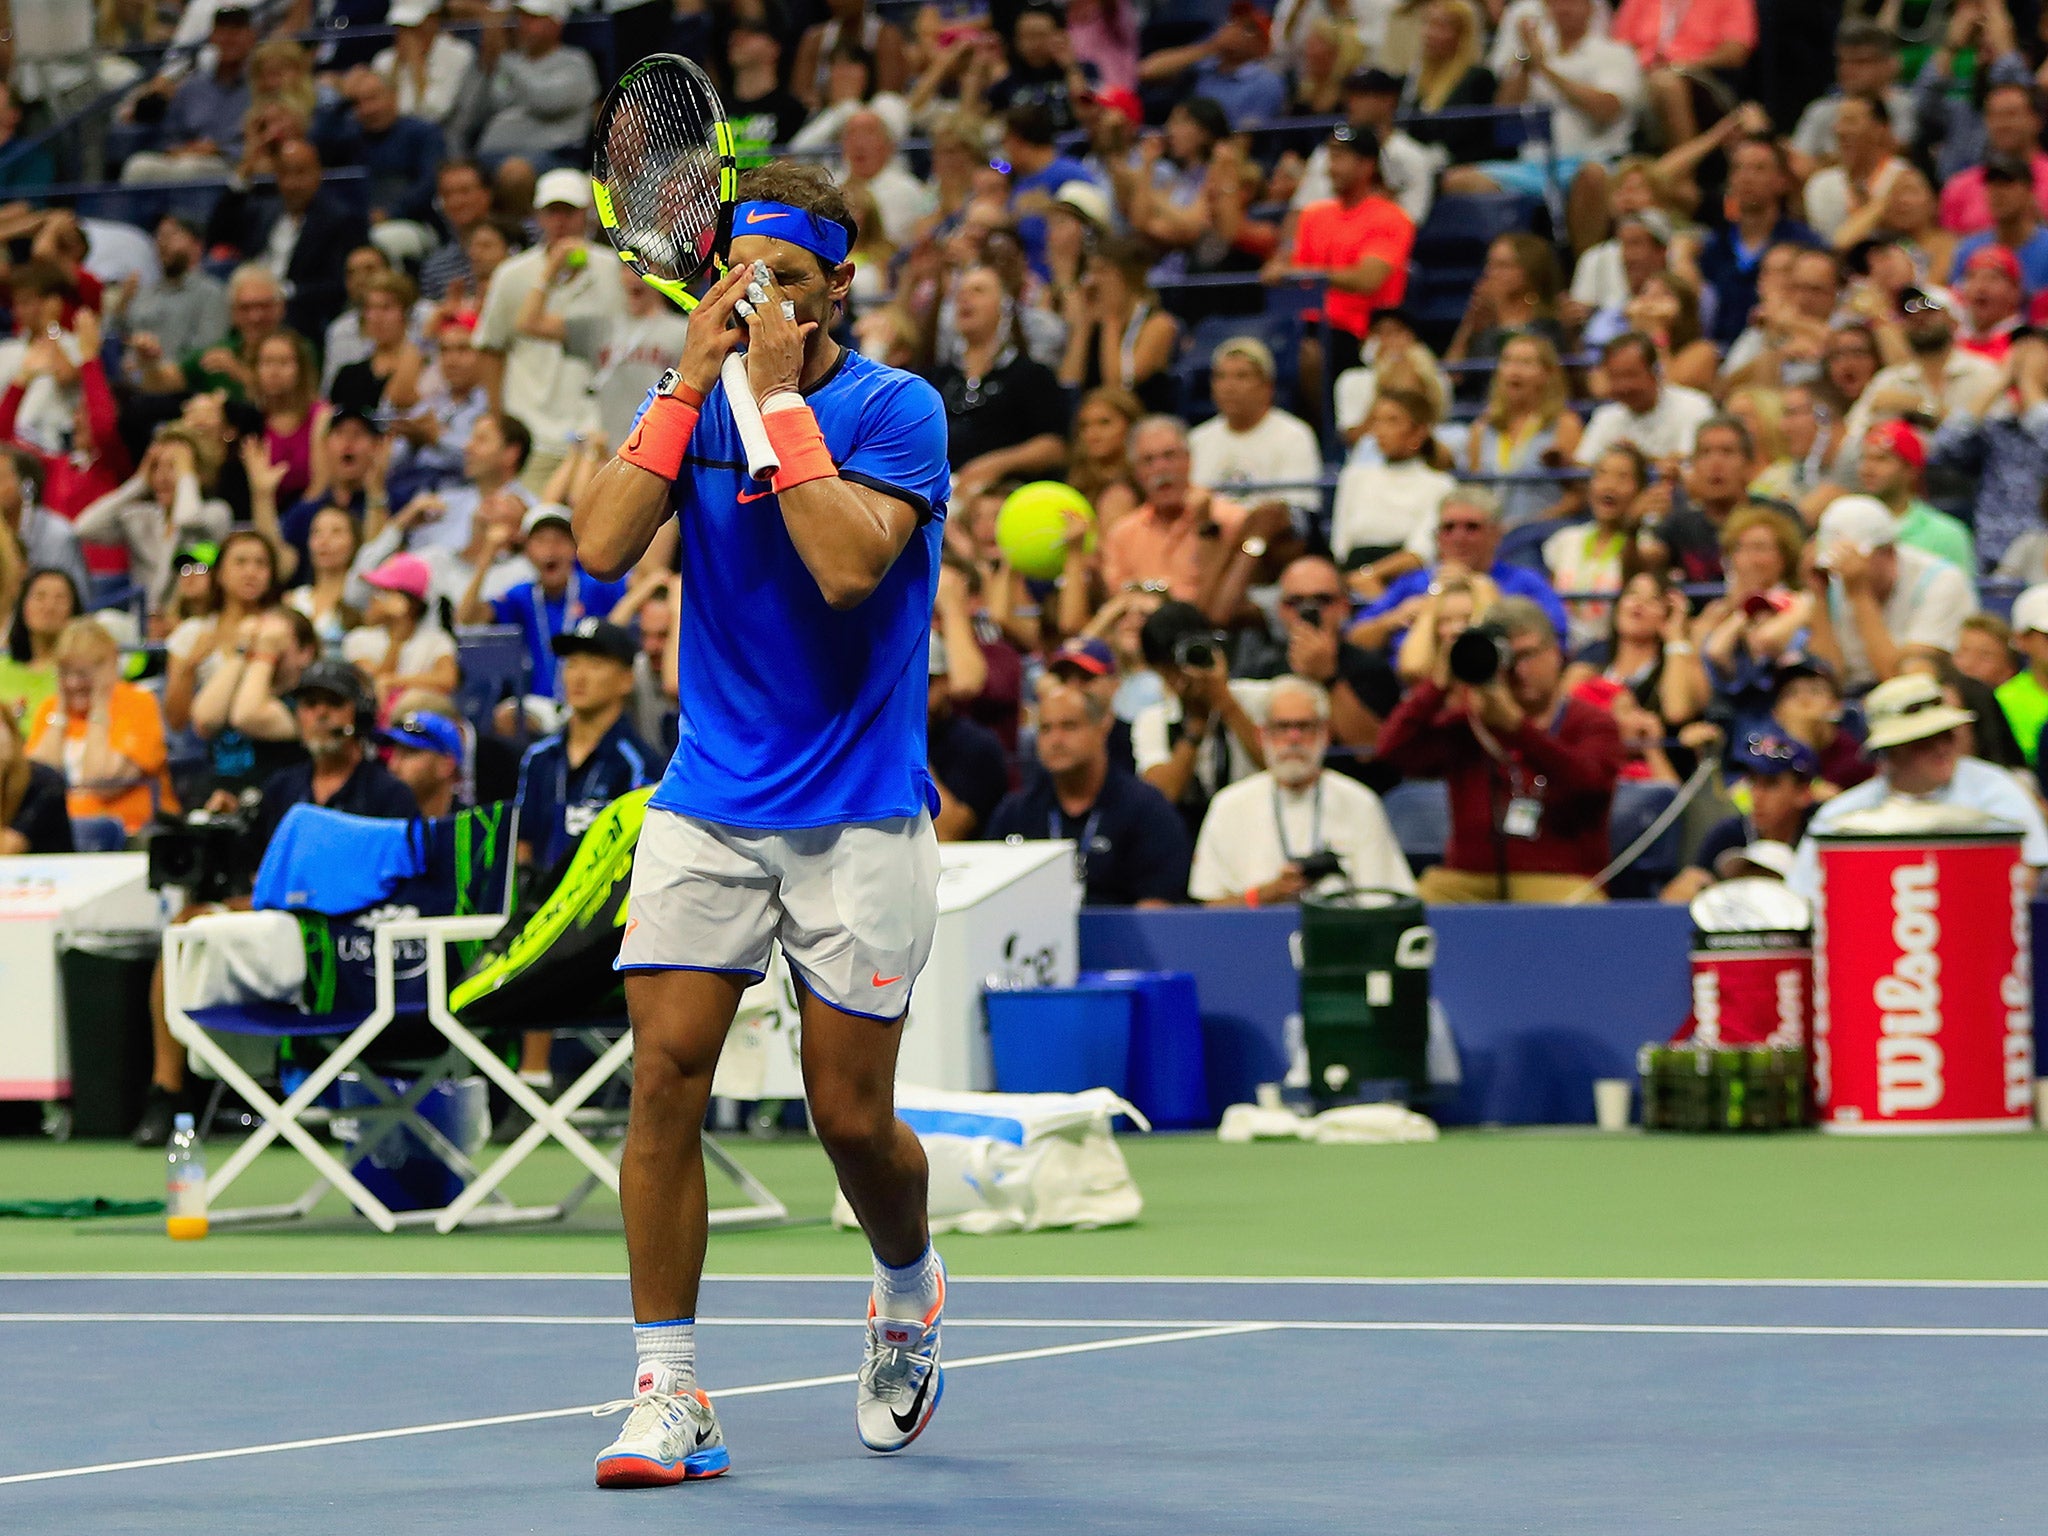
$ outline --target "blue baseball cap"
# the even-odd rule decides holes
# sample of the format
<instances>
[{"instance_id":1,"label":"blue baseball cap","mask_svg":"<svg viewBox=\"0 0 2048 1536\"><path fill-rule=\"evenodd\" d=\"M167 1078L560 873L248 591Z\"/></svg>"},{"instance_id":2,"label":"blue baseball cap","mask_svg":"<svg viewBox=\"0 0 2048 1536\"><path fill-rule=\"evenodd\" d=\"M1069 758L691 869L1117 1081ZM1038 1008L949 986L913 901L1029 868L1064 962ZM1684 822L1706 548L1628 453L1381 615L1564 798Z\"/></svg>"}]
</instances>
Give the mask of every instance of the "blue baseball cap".
<instances>
[{"instance_id":1,"label":"blue baseball cap","mask_svg":"<svg viewBox=\"0 0 2048 1536\"><path fill-rule=\"evenodd\" d=\"M1097 638L1083 638L1069 641L1053 654L1048 663L1049 669L1068 667L1097 678L1115 675L1117 668L1114 653L1105 641Z\"/></svg>"},{"instance_id":2,"label":"blue baseball cap","mask_svg":"<svg viewBox=\"0 0 2048 1536\"><path fill-rule=\"evenodd\" d=\"M1789 774L1808 779L1817 778L1819 767L1817 755L1809 746L1776 732L1752 731L1736 743L1730 754L1730 762L1742 775L1768 777Z\"/></svg>"},{"instance_id":3,"label":"blue baseball cap","mask_svg":"<svg viewBox=\"0 0 2048 1536\"><path fill-rule=\"evenodd\" d=\"M434 752L461 761L465 750L461 728L456 722L426 711L408 711L378 733L380 741L392 746Z\"/></svg>"}]
</instances>

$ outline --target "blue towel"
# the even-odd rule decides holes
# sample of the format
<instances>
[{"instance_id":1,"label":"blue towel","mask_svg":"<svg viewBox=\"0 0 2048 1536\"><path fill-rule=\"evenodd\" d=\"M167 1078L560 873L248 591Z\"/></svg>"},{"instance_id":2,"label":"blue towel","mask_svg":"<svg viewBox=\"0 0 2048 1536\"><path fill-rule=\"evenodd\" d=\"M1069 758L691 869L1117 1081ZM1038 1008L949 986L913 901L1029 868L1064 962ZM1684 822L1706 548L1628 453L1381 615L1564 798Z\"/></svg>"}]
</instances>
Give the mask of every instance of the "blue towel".
<instances>
[{"instance_id":1,"label":"blue towel","mask_svg":"<svg viewBox=\"0 0 2048 1536\"><path fill-rule=\"evenodd\" d=\"M253 901L257 909L309 911L338 916L361 912L391 898L406 883L426 871L426 842L421 821L356 816L311 804L298 804L287 811L264 855L257 874Z\"/></svg>"}]
</instances>

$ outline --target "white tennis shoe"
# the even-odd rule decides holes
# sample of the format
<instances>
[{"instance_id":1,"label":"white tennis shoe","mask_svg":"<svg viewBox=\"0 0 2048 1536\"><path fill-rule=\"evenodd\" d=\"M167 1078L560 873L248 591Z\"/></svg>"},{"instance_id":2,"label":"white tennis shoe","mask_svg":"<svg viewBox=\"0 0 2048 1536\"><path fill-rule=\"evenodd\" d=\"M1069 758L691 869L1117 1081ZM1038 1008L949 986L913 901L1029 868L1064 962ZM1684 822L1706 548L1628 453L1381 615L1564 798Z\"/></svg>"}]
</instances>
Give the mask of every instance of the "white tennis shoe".
<instances>
[{"instance_id":1,"label":"white tennis shoe","mask_svg":"<svg viewBox=\"0 0 2048 1536\"><path fill-rule=\"evenodd\" d=\"M944 1267L938 1273L938 1298L922 1323L878 1316L871 1296L866 1354L857 1379L856 1424L861 1442L872 1451L895 1452L913 1442L929 1422L943 1396L943 1372L939 1363L941 1326L945 1295Z\"/></svg>"},{"instance_id":2,"label":"white tennis shoe","mask_svg":"<svg viewBox=\"0 0 2048 1536\"><path fill-rule=\"evenodd\" d=\"M685 1387L669 1368L656 1364L640 1368L633 1397L609 1402L594 1410L595 1417L630 1410L618 1437L595 1458L596 1484L605 1488L629 1488L666 1485L717 1476L729 1470L730 1460L714 1410L706 1393L692 1385Z\"/></svg>"}]
</instances>

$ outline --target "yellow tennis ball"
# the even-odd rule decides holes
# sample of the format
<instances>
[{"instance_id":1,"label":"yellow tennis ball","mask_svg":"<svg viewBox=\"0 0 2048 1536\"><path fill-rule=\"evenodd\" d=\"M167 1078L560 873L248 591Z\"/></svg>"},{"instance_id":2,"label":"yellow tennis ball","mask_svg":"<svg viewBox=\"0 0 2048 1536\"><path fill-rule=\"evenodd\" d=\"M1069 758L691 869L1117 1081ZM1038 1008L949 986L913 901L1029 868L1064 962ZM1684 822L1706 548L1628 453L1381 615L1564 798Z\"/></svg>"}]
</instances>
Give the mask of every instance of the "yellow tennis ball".
<instances>
[{"instance_id":1,"label":"yellow tennis ball","mask_svg":"<svg viewBox=\"0 0 2048 1536\"><path fill-rule=\"evenodd\" d=\"M1078 514L1089 526L1083 549L1091 553L1096 546L1095 513L1088 499L1068 484L1056 481L1038 481L1021 486L1006 498L998 514L996 530L997 544L1013 569L1030 578L1047 579L1061 574L1067 555L1067 513Z\"/></svg>"}]
</instances>

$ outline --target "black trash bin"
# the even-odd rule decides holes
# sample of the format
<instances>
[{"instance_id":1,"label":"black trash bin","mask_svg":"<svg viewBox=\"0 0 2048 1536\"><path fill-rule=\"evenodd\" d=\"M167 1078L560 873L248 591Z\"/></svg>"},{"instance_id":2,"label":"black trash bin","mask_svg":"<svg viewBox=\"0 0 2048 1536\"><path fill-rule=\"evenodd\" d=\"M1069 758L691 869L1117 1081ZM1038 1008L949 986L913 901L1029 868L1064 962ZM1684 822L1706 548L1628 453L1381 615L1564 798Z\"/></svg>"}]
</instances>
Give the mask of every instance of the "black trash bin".
<instances>
[{"instance_id":1,"label":"black trash bin","mask_svg":"<svg viewBox=\"0 0 2048 1536\"><path fill-rule=\"evenodd\" d=\"M142 1114L154 1065L149 990L162 943L156 933L155 932L81 934L59 953L72 1083L71 1135L84 1138L116 1138L129 1136Z\"/></svg>"}]
</instances>

